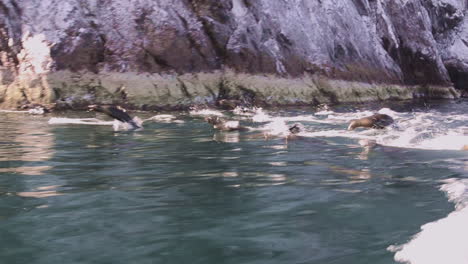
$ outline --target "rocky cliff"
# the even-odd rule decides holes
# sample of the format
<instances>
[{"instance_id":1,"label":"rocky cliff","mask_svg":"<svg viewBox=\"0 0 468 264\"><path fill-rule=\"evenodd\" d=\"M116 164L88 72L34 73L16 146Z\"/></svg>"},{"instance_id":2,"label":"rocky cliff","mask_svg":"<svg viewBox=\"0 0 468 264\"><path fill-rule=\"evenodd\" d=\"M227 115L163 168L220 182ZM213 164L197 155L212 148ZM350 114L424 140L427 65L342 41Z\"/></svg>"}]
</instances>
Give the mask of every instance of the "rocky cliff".
<instances>
[{"instance_id":1,"label":"rocky cliff","mask_svg":"<svg viewBox=\"0 0 468 264\"><path fill-rule=\"evenodd\" d=\"M468 85L468 25L466 0L254 0L0 0L0 101L2 107L13 107L26 102L55 102L72 107L95 102L117 102L140 108L154 108L162 106L183 107L193 103L208 103L220 97L248 97L258 102L283 104L358 101L394 98L411 98L418 96L453 97L456 93L451 87L466 89Z\"/></svg>"}]
</instances>

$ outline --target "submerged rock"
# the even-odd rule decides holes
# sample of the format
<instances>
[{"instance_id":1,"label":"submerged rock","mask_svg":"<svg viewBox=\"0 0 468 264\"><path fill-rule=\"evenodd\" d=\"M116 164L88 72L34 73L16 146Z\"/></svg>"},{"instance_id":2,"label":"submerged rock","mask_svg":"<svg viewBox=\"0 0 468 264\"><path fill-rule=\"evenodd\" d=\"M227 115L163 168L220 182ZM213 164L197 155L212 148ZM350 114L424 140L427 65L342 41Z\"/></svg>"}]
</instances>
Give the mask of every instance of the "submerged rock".
<instances>
[{"instance_id":1,"label":"submerged rock","mask_svg":"<svg viewBox=\"0 0 468 264\"><path fill-rule=\"evenodd\" d=\"M406 99L420 96L449 97L458 96L450 87L465 89L468 83L468 22L464 15L467 9L466 0L397 1L341 0L299 1L202 0L134 1L127 0L95 1L10 0L0 2L0 103L2 107L13 107L22 102L46 103L57 102L62 107L79 108L91 103L118 103L137 108L150 109L161 107L179 108L194 104L214 103L221 99L232 99L257 104L313 104L334 102L380 100L393 98Z\"/></svg>"}]
</instances>

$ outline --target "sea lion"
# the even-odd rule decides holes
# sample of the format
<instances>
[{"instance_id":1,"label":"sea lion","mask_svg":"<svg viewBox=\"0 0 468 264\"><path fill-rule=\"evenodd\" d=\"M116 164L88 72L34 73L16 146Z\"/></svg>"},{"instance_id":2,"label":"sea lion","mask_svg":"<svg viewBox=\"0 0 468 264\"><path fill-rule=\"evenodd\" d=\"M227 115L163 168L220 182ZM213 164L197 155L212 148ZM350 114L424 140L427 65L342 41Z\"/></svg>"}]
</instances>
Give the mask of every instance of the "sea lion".
<instances>
[{"instance_id":1,"label":"sea lion","mask_svg":"<svg viewBox=\"0 0 468 264\"><path fill-rule=\"evenodd\" d=\"M391 124L394 122L393 118L385 114L374 114L374 115L358 119L351 120L351 122L348 127L348 130L353 130L356 128L360 127L369 128L382 129Z\"/></svg>"},{"instance_id":2,"label":"sea lion","mask_svg":"<svg viewBox=\"0 0 468 264\"><path fill-rule=\"evenodd\" d=\"M292 126L287 129L289 130L291 134L296 134L300 133L303 129L302 130L302 125L300 124L297 124L297 123Z\"/></svg>"},{"instance_id":3,"label":"sea lion","mask_svg":"<svg viewBox=\"0 0 468 264\"><path fill-rule=\"evenodd\" d=\"M302 124L298 123L294 124L288 128L289 133L285 138L287 143L290 140L294 140L298 138L298 136L297 134L303 131L303 127Z\"/></svg>"},{"instance_id":4,"label":"sea lion","mask_svg":"<svg viewBox=\"0 0 468 264\"><path fill-rule=\"evenodd\" d=\"M214 126L213 127L213 128L221 131L243 131L248 130L246 127L240 126L239 121L227 121L217 116L207 116L209 117L205 117L205 121Z\"/></svg>"},{"instance_id":5,"label":"sea lion","mask_svg":"<svg viewBox=\"0 0 468 264\"><path fill-rule=\"evenodd\" d=\"M90 111L94 111L104 113L113 118L121 122L130 124L134 130L135 129L142 128L142 126L136 123L134 119L127 113L125 109L119 106L109 105L89 105L88 108Z\"/></svg>"}]
</instances>

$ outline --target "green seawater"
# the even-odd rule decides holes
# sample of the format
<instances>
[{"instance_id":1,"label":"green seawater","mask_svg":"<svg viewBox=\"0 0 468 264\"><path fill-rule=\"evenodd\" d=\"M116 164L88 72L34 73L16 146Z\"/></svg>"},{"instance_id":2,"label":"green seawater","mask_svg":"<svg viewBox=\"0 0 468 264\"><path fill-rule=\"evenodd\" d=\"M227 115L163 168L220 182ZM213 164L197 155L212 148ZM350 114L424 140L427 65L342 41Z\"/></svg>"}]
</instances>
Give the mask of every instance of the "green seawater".
<instances>
[{"instance_id":1,"label":"green seawater","mask_svg":"<svg viewBox=\"0 0 468 264\"><path fill-rule=\"evenodd\" d=\"M440 189L442 179L468 177L467 169L460 164L467 163L468 153L455 150L432 150L413 148L378 146L366 152L355 138L337 137L301 137L287 141L281 137L264 138L256 132L216 133L204 120L184 113L172 113L180 122L147 122L143 131L114 132L110 125L48 124L50 117L67 117L71 118L94 117L92 113L70 113L36 116L17 113L0 113L0 263L48 264L53 263L127 264L166 263L234 264L245 263L265 264L294 263L375 264L394 263L394 253L386 249L390 246L406 243L420 230L421 225L444 217L455 208ZM468 101L436 103L415 108L413 103L399 104L391 109L406 114L431 112L434 116L463 115ZM274 116L290 117L314 115L315 109L273 109L268 112ZM301 122L309 130L345 130L347 125L343 123L332 124ZM336 115L365 110L368 106L336 107ZM468 121L462 120L445 124L443 119L433 121L445 125L448 130L468 126ZM376 104L371 110L377 110L384 106ZM241 120L246 124L259 127L247 120ZM151 113L138 113L149 118Z\"/></svg>"}]
</instances>

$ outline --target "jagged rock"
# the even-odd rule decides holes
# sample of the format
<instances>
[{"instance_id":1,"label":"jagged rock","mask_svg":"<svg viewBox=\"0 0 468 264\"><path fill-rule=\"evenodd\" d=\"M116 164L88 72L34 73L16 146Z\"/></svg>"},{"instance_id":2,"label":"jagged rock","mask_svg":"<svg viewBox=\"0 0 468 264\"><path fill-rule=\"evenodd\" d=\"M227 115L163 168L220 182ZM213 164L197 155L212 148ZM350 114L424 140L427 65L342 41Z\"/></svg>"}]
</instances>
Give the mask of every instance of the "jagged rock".
<instances>
[{"instance_id":1,"label":"jagged rock","mask_svg":"<svg viewBox=\"0 0 468 264\"><path fill-rule=\"evenodd\" d=\"M175 108L194 103L214 102L227 89L234 99L244 96L245 91L255 91L255 102L276 103L267 96L272 94L282 103L311 103L385 99L419 96L430 87L437 87L437 95L451 96L457 93L449 89L453 84L458 88L467 90L468 76L468 21L465 15L468 6L465 0L418 0L410 1L356 0L351 1L337 0L292 1L250 0L117 0L113 1L95 0L72 1L68 0L0 0L0 105L9 108L25 101L39 103L59 102L76 106L94 103L122 103L131 106L146 108L170 106ZM265 80L245 86L239 76L249 76L248 79ZM336 91L336 87L351 86L354 95L350 97L348 91ZM407 87L405 92L398 93L386 87ZM276 80L285 86L272 85Z\"/></svg>"}]
</instances>

